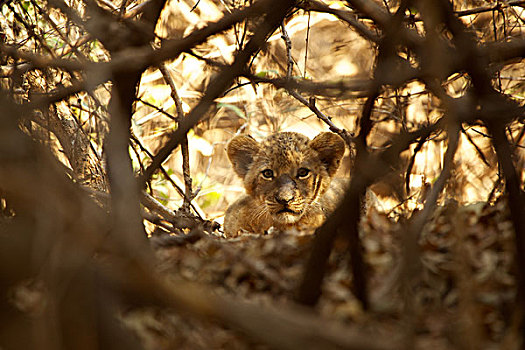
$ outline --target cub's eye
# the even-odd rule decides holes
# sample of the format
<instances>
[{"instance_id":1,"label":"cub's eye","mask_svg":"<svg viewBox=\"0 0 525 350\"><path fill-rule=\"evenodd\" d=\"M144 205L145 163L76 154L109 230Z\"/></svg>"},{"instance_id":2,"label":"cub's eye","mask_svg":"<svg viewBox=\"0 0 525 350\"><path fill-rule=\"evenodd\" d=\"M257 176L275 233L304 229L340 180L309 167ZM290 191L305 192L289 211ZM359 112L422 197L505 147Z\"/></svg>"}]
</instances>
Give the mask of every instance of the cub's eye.
<instances>
[{"instance_id":1,"label":"cub's eye","mask_svg":"<svg viewBox=\"0 0 525 350\"><path fill-rule=\"evenodd\" d=\"M297 172L297 177L300 178L305 178L310 174L310 170L306 168L299 168Z\"/></svg>"},{"instance_id":2,"label":"cub's eye","mask_svg":"<svg viewBox=\"0 0 525 350\"><path fill-rule=\"evenodd\" d=\"M262 174L265 179L272 179L274 176L274 174L272 170L270 169L266 169L262 171Z\"/></svg>"}]
</instances>

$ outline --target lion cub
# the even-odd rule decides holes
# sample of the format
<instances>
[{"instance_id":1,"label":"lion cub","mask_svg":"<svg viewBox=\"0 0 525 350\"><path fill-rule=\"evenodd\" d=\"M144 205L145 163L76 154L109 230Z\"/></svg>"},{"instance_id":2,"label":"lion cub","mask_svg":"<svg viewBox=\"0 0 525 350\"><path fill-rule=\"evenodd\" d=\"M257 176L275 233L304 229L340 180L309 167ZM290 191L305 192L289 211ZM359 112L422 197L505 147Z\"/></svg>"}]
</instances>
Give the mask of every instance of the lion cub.
<instances>
[{"instance_id":1,"label":"lion cub","mask_svg":"<svg viewBox=\"0 0 525 350\"><path fill-rule=\"evenodd\" d=\"M345 150L344 140L335 133L327 132L321 133L312 140L302 134L293 132L280 132L272 135L260 143L249 136L241 135L232 139L227 148L227 153L235 171L243 180L246 194L228 207L224 221L224 231L227 236L236 236L242 230L255 233L263 233L271 227L281 230L294 228L300 230L314 229L322 225L327 216L334 210L343 193L342 183L337 181L331 184L332 179L338 168Z\"/></svg>"}]
</instances>

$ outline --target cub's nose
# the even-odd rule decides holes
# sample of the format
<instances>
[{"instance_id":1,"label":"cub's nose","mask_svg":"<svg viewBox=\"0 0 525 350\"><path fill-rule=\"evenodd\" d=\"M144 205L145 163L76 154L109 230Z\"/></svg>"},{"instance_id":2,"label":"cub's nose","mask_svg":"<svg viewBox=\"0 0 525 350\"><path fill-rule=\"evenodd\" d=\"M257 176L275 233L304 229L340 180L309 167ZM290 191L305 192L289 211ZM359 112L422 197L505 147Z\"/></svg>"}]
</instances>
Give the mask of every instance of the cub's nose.
<instances>
[{"instance_id":1,"label":"cub's nose","mask_svg":"<svg viewBox=\"0 0 525 350\"><path fill-rule=\"evenodd\" d=\"M277 180L278 186L277 192L276 192L274 197L277 203L283 205L287 205L294 200L295 197L296 185L292 178L288 174L284 174L279 176Z\"/></svg>"},{"instance_id":2,"label":"cub's nose","mask_svg":"<svg viewBox=\"0 0 525 350\"><path fill-rule=\"evenodd\" d=\"M293 192L289 191L283 191L285 192L280 192L275 195L275 199L277 203L284 205L286 205L293 201L294 197L294 196Z\"/></svg>"}]
</instances>

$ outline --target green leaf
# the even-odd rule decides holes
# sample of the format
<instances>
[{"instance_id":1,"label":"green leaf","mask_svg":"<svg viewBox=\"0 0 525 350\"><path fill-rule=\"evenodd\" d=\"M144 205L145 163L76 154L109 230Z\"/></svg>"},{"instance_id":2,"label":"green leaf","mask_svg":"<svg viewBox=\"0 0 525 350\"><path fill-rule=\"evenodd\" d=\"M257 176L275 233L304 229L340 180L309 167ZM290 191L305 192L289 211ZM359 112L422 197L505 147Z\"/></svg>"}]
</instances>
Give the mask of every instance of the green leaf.
<instances>
[{"instance_id":1,"label":"green leaf","mask_svg":"<svg viewBox=\"0 0 525 350\"><path fill-rule=\"evenodd\" d=\"M247 119L243 111L238 107L232 104L224 103L218 103L218 107L220 108L224 108L232 110L235 114L237 114L240 118L245 120Z\"/></svg>"}]
</instances>

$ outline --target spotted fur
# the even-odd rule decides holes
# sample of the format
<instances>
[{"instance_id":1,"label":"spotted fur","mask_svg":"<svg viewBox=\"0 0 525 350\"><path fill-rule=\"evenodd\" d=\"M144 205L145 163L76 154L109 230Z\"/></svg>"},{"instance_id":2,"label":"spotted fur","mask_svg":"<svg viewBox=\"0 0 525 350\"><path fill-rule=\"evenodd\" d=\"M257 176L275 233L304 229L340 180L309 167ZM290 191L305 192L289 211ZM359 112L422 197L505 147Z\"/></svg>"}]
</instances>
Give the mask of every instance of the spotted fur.
<instances>
[{"instance_id":1,"label":"spotted fur","mask_svg":"<svg viewBox=\"0 0 525 350\"><path fill-rule=\"evenodd\" d=\"M271 227L282 230L294 228L301 230L313 229L321 225L329 214L335 207L342 194L342 181L331 181L338 168L345 149L344 141L336 134L329 132L321 133L312 140L302 134L293 132L276 133L259 143L249 136L243 135L233 138L228 145L227 153L235 171L243 180L246 194L231 205L226 212L224 224L225 235L234 236L243 231L263 233Z\"/></svg>"}]
</instances>

